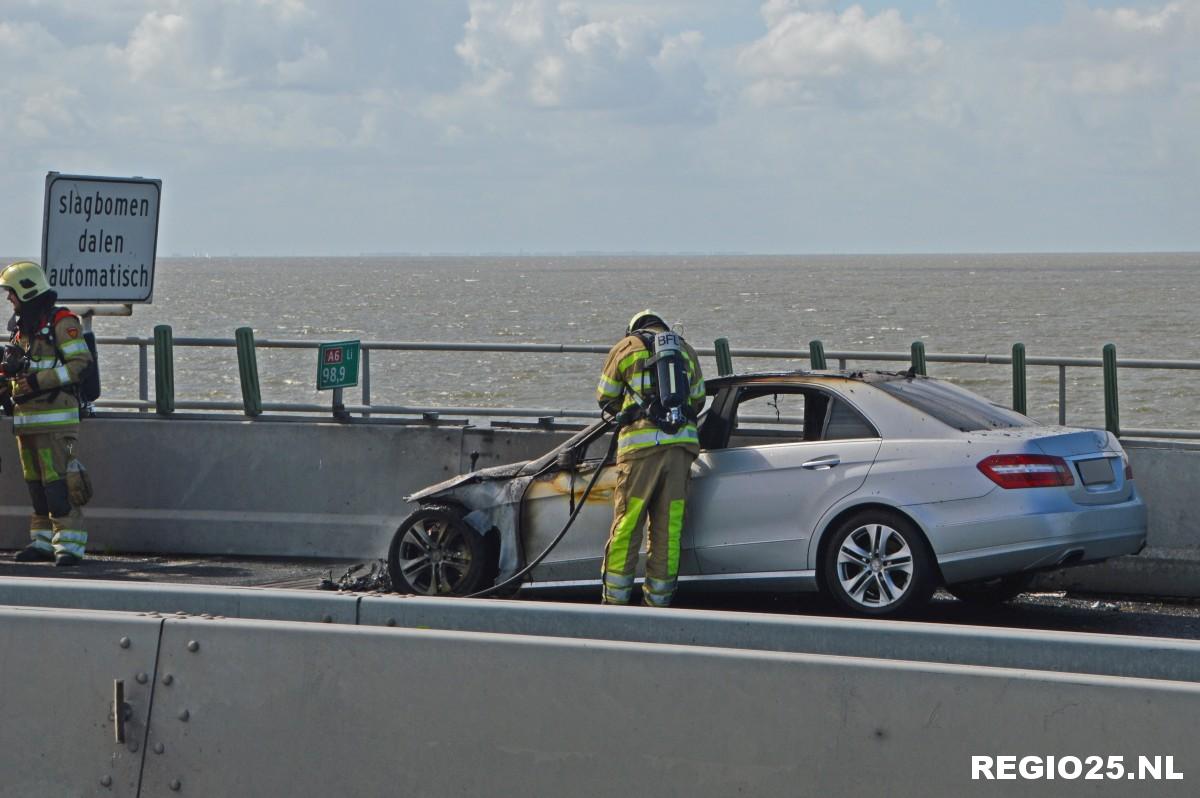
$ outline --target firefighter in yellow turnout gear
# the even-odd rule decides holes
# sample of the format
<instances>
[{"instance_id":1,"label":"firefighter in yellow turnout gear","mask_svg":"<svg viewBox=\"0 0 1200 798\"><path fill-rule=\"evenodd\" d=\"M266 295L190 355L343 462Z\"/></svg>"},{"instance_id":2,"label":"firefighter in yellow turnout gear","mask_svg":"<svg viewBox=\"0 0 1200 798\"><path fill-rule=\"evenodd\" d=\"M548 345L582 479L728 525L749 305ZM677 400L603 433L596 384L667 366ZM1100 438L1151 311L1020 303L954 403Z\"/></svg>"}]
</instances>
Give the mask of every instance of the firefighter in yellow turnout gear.
<instances>
[{"instance_id":1,"label":"firefighter in yellow turnout gear","mask_svg":"<svg viewBox=\"0 0 1200 798\"><path fill-rule=\"evenodd\" d=\"M31 543L15 555L17 561L53 560L57 566L77 565L84 556L87 540L80 510L68 489L68 472L75 460L79 421L79 405L73 387L94 360L84 340L80 318L66 309L56 308L57 293L50 288L43 270L35 263L24 261L11 264L0 273L0 282L16 312L17 327L4 360L3 379L0 383L0 400L12 403L13 426L24 479L27 483L33 507L30 523Z\"/></svg>"},{"instance_id":2,"label":"firefighter in yellow turnout gear","mask_svg":"<svg viewBox=\"0 0 1200 798\"><path fill-rule=\"evenodd\" d=\"M683 423L673 423L658 400L658 380L652 342L670 329L658 314L648 310L633 316L624 338L609 351L596 392L601 408L628 420L619 428L616 459L617 481L614 498L614 518L605 552L603 567L603 601L607 604L629 604L631 597L644 526L648 517L650 534L643 597L646 606L669 607L675 593L690 467L700 450L695 418L704 405L705 389L698 358L694 350L677 335L668 335L681 352L686 385L677 385Z\"/></svg>"}]
</instances>

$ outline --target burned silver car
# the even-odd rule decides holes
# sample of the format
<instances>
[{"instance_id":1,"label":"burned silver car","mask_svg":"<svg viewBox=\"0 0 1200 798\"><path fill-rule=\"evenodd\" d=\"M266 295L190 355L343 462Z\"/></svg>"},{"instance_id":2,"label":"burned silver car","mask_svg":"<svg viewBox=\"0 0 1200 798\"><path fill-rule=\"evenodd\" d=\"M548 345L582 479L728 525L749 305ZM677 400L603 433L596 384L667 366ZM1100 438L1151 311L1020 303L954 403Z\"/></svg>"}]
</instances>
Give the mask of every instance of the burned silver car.
<instances>
[{"instance_id":1,"label":"burned silver car","mask_svg":"<svg viewBox=\"0 0 1200 798\"><path fill-rule=\"evenodd\" d=\"M1146 543L1146 511L1121 444L1106 431L1043 425L945 381L910 373L822 371L748 374L708 381L710 400L700 422L702 452L694 465L680 561L680 590L823 591L851 611L871 615L894 615L925 602L938 585L967 601L994 602L1015 597L1038 571L1093 562L1139 551ZM566 535L518 582L522 590L599 588L602 554L612 518L613 467L595 473L607 449L608 426L597 422L537 460L472 472L409 496L419 507L394 534L388 565L397 590L430 595L467 595L507 581L543 553L573 515L576 519Z\"/></svg>"}]
</instances>

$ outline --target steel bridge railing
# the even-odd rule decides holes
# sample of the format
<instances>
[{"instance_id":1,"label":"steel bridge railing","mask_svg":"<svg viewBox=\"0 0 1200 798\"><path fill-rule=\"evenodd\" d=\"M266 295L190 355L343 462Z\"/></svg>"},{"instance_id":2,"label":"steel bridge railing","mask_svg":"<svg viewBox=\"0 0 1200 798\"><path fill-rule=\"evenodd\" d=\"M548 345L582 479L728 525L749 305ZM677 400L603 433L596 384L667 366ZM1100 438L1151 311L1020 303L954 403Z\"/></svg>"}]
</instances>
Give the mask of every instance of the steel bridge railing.
<instances>
[{"instance_id":1,"label":"steel bridge railing","mask_svg":"<svg viewBox=\"0 0 1200 798\"><path fill-rule=\"evenodd\" d=\"M194 337L174 338L169 327L160 324L153 337L97 337L98 345L138 348L138 399L102 399L95 404L98 409L153 411L166 417L176 410L240 411L251 418L262 413L330 413L331 404L261 401L254 355L257 350L318 350L320 341L285 339L254 339L248 328L241 328L235 338ZM1067 424L1067 369L1102 369L1104 373L1106 429L1125 437L1200 439L1200 430L1121 428L1119 420L1118 369L1144 369L1200 371L1200 360L1117 358L1114 345L1105 345L1101 357L1026 356L1023 344L1014 344L1012 354L926 353L922 342L915 342L910 352L825 351L820 341L812 341L808 350L784 348L732 348L723 337L708 348L696 348L699 355L716 357L719 375L733 373L732 358L809 361L813 368L825 368L832 361L843 371L861 363L900 363L924 374L928 363L1000 365L1012 366L1013 409L1026 412L1025 370L1030 366L1057 367L1058 423ZM361 405L342 405L336 392L331 407L336 418L346 419L352 416L414 416L434 424L448 416L519 419L534 419L547 424L557 419L598 419L597 411L548 408L392 405L371 402L371 352L474 352L564 354L607 354L610 345L525 343L362 341L361 346ZM238 349L243 402L216 400L174 400L173 347ZM149 366L152 356L155 362L154 399L150 393Z\"/></svg>"}]
</instances>

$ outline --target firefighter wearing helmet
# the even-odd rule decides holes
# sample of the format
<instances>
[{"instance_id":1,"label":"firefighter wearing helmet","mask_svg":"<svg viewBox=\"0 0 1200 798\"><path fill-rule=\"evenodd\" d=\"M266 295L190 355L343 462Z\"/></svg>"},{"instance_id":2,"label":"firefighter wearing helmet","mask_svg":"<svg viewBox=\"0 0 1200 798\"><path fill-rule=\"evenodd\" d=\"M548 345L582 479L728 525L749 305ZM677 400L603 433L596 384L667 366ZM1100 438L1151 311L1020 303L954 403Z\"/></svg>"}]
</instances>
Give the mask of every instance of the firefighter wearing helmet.
<instances>
[{"instance_id":1,"label":"firefighter wearing helmet","mask_svg":"<svg viewBox=\"0 0 1200 798\"><path fill-rule=\"evenodd\" d=\"M58 566L76 566L84 556L87 540L79 507L86 501L91 489L76 458L80 407L74 388L94 360L84 339L80 318L66 309L54 306L57 298L39 264L19 260L0 271L0 287L4 288L15 312L15 324L10 343L5 347L0 376L0 398L11 410L23 477L27 484L33 509L30 522L30 544L15 555L16 561L53 561Z\"/></svg>"},{"instance_id":2,"label":"firefighter wearing helmet","mask_svg":"<svg viewBox=\"0 0 1200 798\"><path fill-rule=\"evenodd\" d=\"M614 495L614 517L603 561L603 603L630 604L644 524L649 520L649 545L642 602L653 607L669 607L675 593L690 467L700 451L696 419L704 404L705 389L697 353L654 312L646 309L631 318L624 337L609 351L596 392L601 409L616 416L619 423L616 462L617 482Z\"/></svg>"}]
</instances>

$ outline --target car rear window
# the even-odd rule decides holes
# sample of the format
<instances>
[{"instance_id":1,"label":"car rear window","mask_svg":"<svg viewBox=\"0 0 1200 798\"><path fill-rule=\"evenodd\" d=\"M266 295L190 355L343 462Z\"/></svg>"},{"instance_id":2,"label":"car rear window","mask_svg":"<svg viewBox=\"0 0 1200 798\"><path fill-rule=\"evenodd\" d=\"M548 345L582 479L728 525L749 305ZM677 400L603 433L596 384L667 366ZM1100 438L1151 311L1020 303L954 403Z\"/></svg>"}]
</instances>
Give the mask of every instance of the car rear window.
<instances>
[{"instance_id":1,"label":"car rear window","mask_svg":"<svg viewBox=\"0 0 1200 798\"><path fill-rule=\"evenodd\" d=\"M938 380L920 379L897 379L875 383L877 387L894 397L959 431L969 431L1034 426L1036 422L1014 411L991 402L969 391Z\"/></svg>"},{"instance_id":2,"label":"car rear window","mask_svg":"<svg viewBox=\"0 0 1200 798\"><path fill-rule=\"evenodd\" d=\"M878 433L874 429L855 409L839 399L832 399L833 403L823 438L825 440L835 440L869 438L878 437Z\"/></svg>"}]
</instances>

